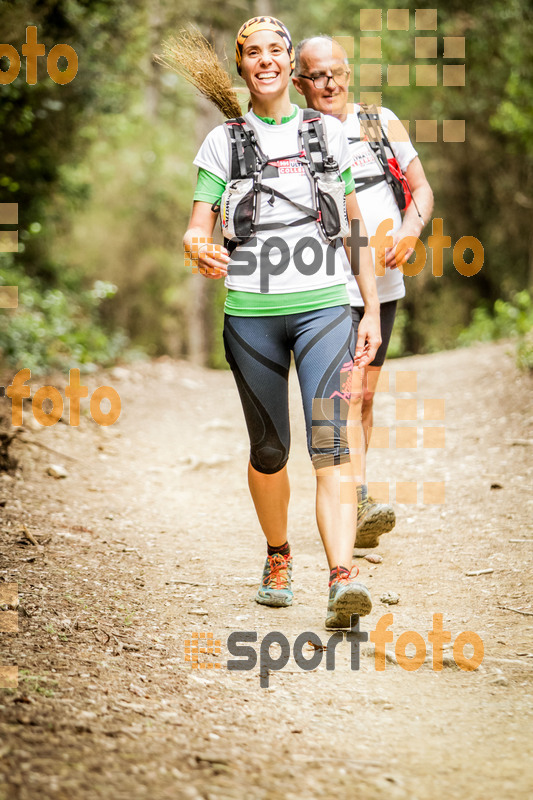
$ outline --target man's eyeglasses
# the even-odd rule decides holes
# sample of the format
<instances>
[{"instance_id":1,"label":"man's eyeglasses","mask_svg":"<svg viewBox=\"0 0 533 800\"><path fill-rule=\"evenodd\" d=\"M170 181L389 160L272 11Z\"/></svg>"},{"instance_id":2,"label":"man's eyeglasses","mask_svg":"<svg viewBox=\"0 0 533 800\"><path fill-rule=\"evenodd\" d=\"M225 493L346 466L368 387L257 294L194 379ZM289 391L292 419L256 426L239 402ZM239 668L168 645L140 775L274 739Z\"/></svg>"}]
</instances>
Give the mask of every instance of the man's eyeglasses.
<instances>
[{"instance_id":1,"label":"man's eyeglasses","mask_svg":"<svg viewBox=\"0 0 533 800\"><path fill-rule=\"evenodd\" d=\"M343 86L347 84L350 76L350 70L344 67L342 67L331 70L331 76L324 73L314 76L310 76L299 74L298 77L313 81L315 89L325 89L328 85L329 81L332 80L339 86Z\"/></svg>"}]
</instances>

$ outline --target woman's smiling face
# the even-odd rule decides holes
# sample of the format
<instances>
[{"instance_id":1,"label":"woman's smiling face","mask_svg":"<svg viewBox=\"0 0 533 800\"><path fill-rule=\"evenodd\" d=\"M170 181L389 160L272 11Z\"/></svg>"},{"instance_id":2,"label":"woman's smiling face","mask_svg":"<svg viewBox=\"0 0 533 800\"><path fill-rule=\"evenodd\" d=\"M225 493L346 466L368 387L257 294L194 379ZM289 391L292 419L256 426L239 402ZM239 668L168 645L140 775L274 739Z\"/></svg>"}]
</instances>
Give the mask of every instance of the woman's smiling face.
<instances>
[{"instance_id":1,"label":"woman's smiling face","mask_svg":"<svg viewBox=\"0 0 533 800\"><path fill-rule=\"evenodd\" d=\"M276 32L265 30L254 33L246 39L243 47L241 68L243 77L251 93L262 97L276 96L287 88L290 74L290 56L282 39Z\"/></svg>"}]
</instances>

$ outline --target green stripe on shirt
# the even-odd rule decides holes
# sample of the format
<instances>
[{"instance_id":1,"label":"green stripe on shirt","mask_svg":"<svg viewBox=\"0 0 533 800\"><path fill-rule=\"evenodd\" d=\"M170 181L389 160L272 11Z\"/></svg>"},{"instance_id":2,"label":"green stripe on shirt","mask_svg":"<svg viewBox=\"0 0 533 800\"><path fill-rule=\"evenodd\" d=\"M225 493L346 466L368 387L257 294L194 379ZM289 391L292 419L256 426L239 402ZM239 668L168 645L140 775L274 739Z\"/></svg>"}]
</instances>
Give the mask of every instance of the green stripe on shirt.
<instances>
[{"instance_id":1,"label":"green stripe on shirt","mask_svg":"<svg viewBox=\"0 0 533 800\"><path fill-rule=\"evenodd\" d=\"M344 283L319 289L279 294L271 294L241 291L229 289L226 299L224 309L225 313L231 316L253 317L258 316L273 316L298 313L341 305L349 305L349 300L346 285Z\"/></svg>"}]
</instances>

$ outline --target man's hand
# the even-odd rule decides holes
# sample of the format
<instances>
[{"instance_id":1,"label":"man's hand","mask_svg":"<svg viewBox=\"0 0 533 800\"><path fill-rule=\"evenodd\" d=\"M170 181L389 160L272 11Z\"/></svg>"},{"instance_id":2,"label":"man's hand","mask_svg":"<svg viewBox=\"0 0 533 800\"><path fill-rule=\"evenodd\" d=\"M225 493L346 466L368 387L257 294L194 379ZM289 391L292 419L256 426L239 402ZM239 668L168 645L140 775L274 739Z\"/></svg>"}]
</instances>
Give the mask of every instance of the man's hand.
<instances>
[{"instance_id":1,"label":"man's hand","mask_svg":"<svg viewBox=\"0 0 533 800\"><path fill-rule=\"evenodd\" d=\"M380 315L365 313L359 323L354 364L359 369L365 367L373 361L381 342Z\"/></svg>"},{"instance_id":2,"label":"man's hand","mask_svg":"<svg viewBox=\"0 0 533 800\"><path fill-rule=\"evenodd\" d=\"M230 260L229 252L222 245L211 243L205 243L198 246L198 271L205 277L212 279L218 279L227 276L227 266Z\"/></svg>"},{"instance_id":3,"label":"man's hand","mask_svg":"<svg viewBox=\"0 0 533 800\"><path fill-rule=\"evenodd\" d=\"M414 251L413 246L406 246L405 237L419 237L422 229L421 225L415 228L402 225L399 230L391 234L393 239L393 245L385 251L385 266L392 269L396 268L402 265L407 261Z\"/></svg>"}]
</instances>

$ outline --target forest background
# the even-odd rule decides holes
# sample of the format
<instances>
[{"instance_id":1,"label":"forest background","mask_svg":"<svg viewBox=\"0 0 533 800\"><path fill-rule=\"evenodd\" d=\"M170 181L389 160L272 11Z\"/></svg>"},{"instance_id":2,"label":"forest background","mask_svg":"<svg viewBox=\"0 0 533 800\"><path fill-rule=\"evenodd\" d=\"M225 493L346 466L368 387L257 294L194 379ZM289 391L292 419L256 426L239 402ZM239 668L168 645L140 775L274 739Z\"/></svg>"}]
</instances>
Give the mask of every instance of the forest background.
<instances>
[{"instance_id":1,"label":"forest background","mask_svg":"<svg viewBox=\"0 0 533 800\"><path fill-rule=\"evenodd\" d=\"M34 373L80 366L85 372L120 361L166 354L212 367L226 367L221 342L224 289L221 281L206 281L186 267L181 242L190 212L196 173L192 161L203 136L223 118L182 79L153 62L163 40L191 24L197 26L226 61L245 108L247 95L234 67L234 37L242 21L258 13L273 13L287 24L295 41L317 33L354 37L354 96L377 89L360 84L360 64L382 64L384 105L409 122L411 135L435 194L434 218L441 218L452 247L444 251L443 277L433 277L430 248L426 265L418 276L407 278L407 295L401 306L390 353L395 356L436 351L479 339L517 336L519 365L533 369L533 58L533 10L528 0L450 1L440 7L430 2L376 3L365 0L308 0L304 3L199 0L194 6L182 0L1 0L0 5L0 41L22 52L27 26L36 25L38 39L48 50L59 42L72 46L78 55L79 69L71 83L57 85L46 72L46 58L38 58L37 83L27 84L24 57L18 78L0 86L0 203L18 203L18 225L0 225L0 231L18 230L18 253L0 252L0 286L18 286L19 307L0 311L0 366L12 370L28 366ZM453 245L463 236L476 237L484 247L484 267L469 278L453 268ZM387 65L409 65L410 85L394 87L387 84ZM443 141L443 120L465 120L465 141ZM360 58L361 38L381 36L382 59ZM416 120L437 120L437 142L416 141ZM382 31L361 30L360 9L382 10ZM437 58L415 58L415 38L437 37ZM443 66L465 64L465 86L443 85ZM437 8L437 31L415 29L416 11ZM416 85L416 65L437 65L437 86ZM449 58L444 50L444 37L465 37L465 57ZM408 11L409 30L390 30L387 11L402 8ZM422 238L426 244L432 228L427 225ZM9 69L8 58L1 58L0 69Z\"/></svg>"}]
</instances>

